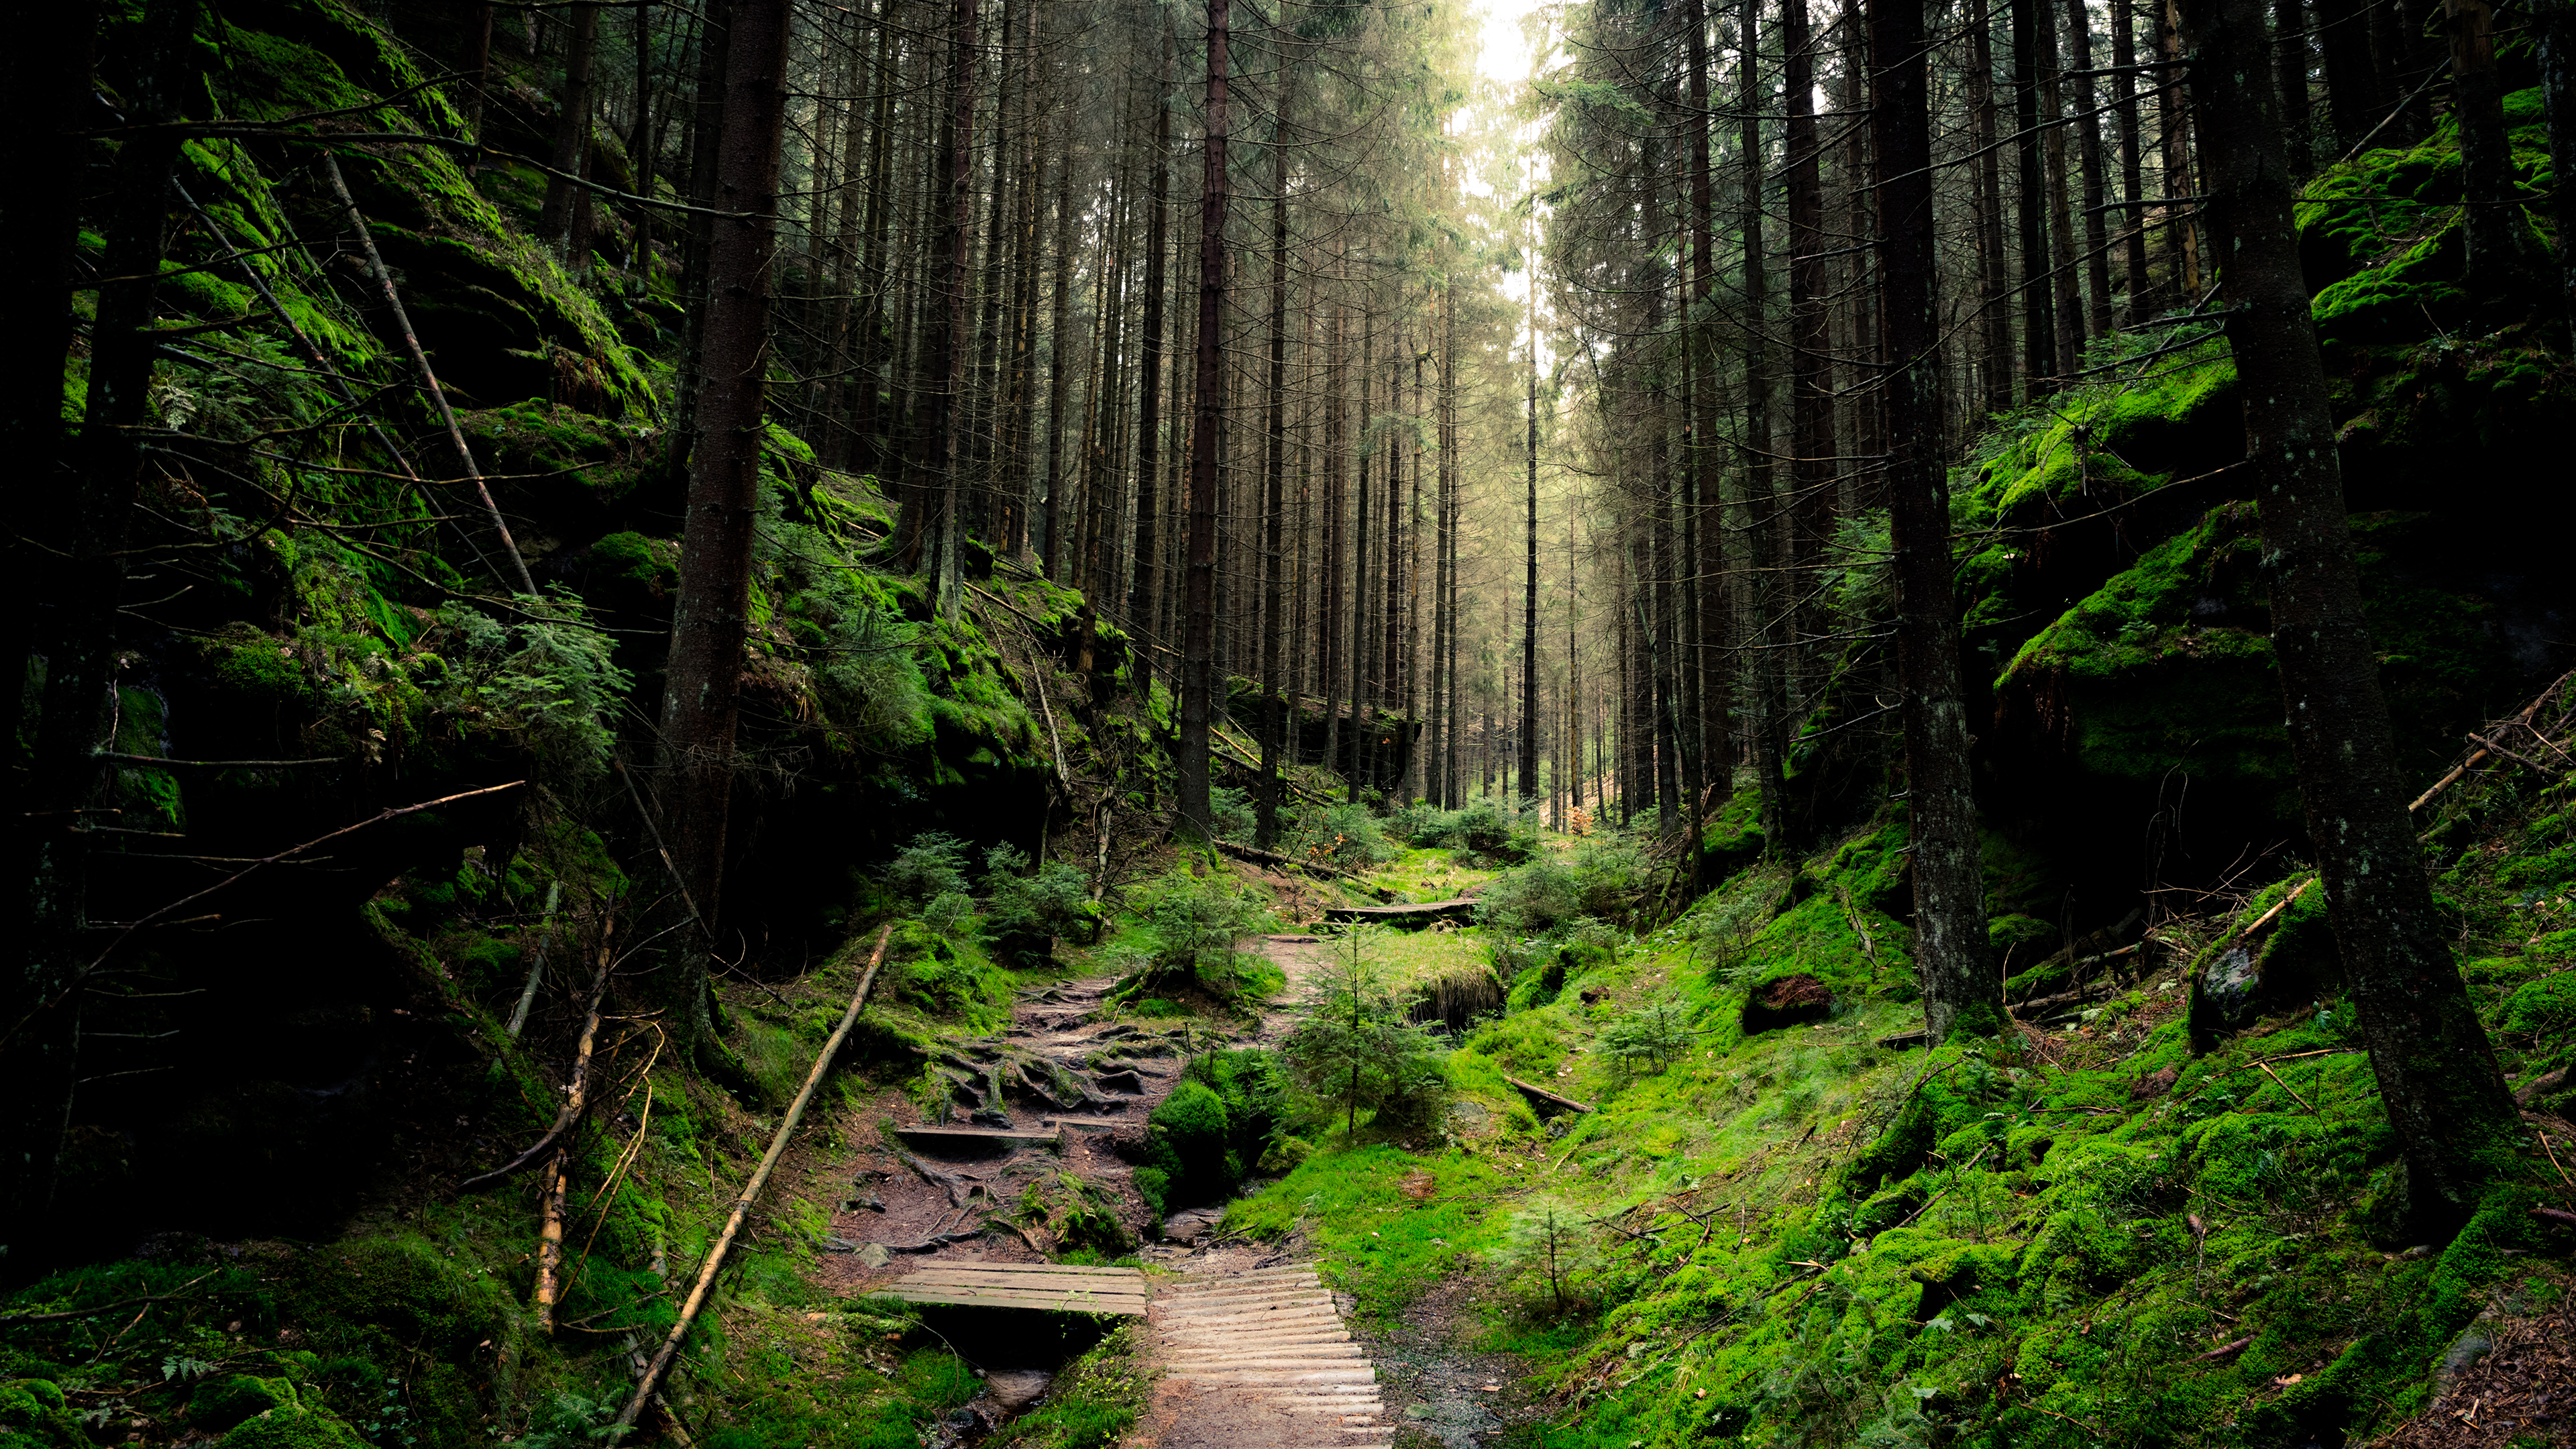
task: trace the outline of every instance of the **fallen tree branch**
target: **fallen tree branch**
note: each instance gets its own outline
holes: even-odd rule
[[[0,1325],[69,1321],[136,1306],[174,1300],[223,1270],[219,1268],[192,1280],[169,1293],[128,1298],[83,1309],[38,1313],[24,1313],[0,1315]]]
[[[1310,861],[1217,839],[1213,842],[1220,852],[1256,863],[1304,870],[1322,877],[1345,879],[1356,883],[1372,896],[1382,901],[1390,901],[1394,893],[1368,882],[1363,876],[1326,864]]]
[[[730,1247],[740,1231],[750,1209],[776,1165],[831,1062],[861,1014],[869,990],[884,959],[892,930],[891,922],[882,929],[854,996],[841,1021],[818,1053],[802,1087],[782,1119],[772,1143],[732,1207],[722,1231],[709,1252],[679,1316],[640,1378],[634,1393],[615,1420],[615,1430],[630,1428],[651,1398],[669,1364],[706,1301]]]
[[[537,1331],[550,1336],[554,1330],[555,1307],[561,1295],[564,1230],[564,1205],[568,1174],[566,1149],[559,1146],[554,1152],[546,1174],[537,1260],[538,1272],[533,1304]]]
[[[2491,751],[2483,746],[2464,760],[2408,805],[2409,814],[2421,808],[2487,758]],[[2563,675],[2526,706],[2513,721],[2527,727],[2544,703],[2576,675]]]
[[[582,1116],[587,1106],[589,1072],[593,1057],[605,988],[613,962],[609,939],[614,924],[613,916],[604,927],[598,948],[598,966],[589,995],[589,1005],[565,1102],[554,1124],[538,1142],[505,1165],[460,1183],[459,1191],[467,1191],[507,1177],[525,1168],[557,1144]],[[541,1293],[543,1289],[543,1271],[541,1266]]]
[[[489,491],[447,399],[418,340],[390,274],[376,248],[366,221],[346,186],[334,157],[326,153],[322,161],[334,195],[346,212],[426,390],[434,404],[468,478],[497,535],[504,562],[519,593],[533,597],[538,593],[506,522]]]
[[[118,927],[119,935],[65,984],[61,991],[34,1006],[0,1036],[0,1048],[5,1048],[15,1035],[38,1016],[59,1006],[86,983],[89,977],[103,967],[130,935],[176,917],[176,913],[245,879],[261,867],[274,864],[364,828],[449,803],[511,789],[527,783],[523,780],[461,792],[400,808],[388,808],[371,817],[268,856],[254,859],[233,875]],[[201,915],[188,920],[216,919]]]
[[[2254,1342],[2255,1335],[2250,1334],[2194,1357],[2187,1362],[2208,1361],[2230,1356],[2243,1350]]]

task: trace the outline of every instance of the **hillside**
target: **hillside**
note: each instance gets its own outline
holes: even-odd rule
[[[79,47],[8,69],[23,189],[1,214],[37,389],[4,399],[26,516],[10,542],[20,642],[0,1300],[0,1449],[461,1449],[1313,1445],[1260,1410],[1197,1395],[1170,1316],[925,1305],[911,1271],[1134,1267],[1156,1295],[1311,1269],[1385,1412],[1337,1446],[2564,1446],[2576,1196],[2576,654],[2552,460],[2576,404],[2539,61],[2507,37],[2498,162],[2452,102],[2307,168],[2294,212],[2369,645],[2436,914],[2514,1117],[2484,1138],[2470,1211],[2432,1212],[2385,1105],[2284,712],[2265,488],[2224,306],[2179,290],[2182,221],[2156,210],[2160,303],[2138,251],[2052,372],[1969,329],[2003,272],[1938,278],[1957,315],[1923,419],[1872,401],[1870,278],[1764,298],[1866,192],[1859,141],[1767,244],[1757,203],[1721,229],[1708,134],[1709,15],[1541,15],[1525,114],[1477,64],[1469,11],[1366,6],[1232,23],[1168,5],[542,6],[152,3],[45,20]],[[1940,438],[1982,925],[1973,1013],[1936,1038],[1893,473],[1916,437]],[[1847,36],[1821,74],[1749,4],[1803,132],[1877,74]],[[1985,184],[1962,164],[1939,195],[1943,267],[1985,245]],[[2499,271],[2471,226],[2497,184],[2519,261]],[[737,125],[747,75],[772,95],[765,176]],[[1599,78],[1630,42],[1685,81]],[[708,670],[687,655],[709,623],[741,636]],[[1741,105],[1756,189],[1770,111]]]

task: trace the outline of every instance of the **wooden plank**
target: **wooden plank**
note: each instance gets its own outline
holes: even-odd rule
[[[1067,1289],[1071,1292],[1109,1292],[1113,1294],[1145,1294],[1144,1279],[1100,1279],[1082,1274],[965,1274],[961,1271],[942,1271],[926,1269],[918,1274],[904,1274],[904,1280],[913,1287],[966,1287],[970,1289],[1008,1289],[1012,1292],[1052,1292],[1056,1289]]]
[[[1060,1133],[1053,1131],[1027,1131],[979,1127],[928,1126],[899,1127],[893,1129],[896,1135],[908,1141],[934,1144],[965,1143],[1005,1145],[1013,1143],[1043,1144],[1060,1142]]]
[[[1079,1265],[958,1262],[933,1260],[913,1270],[914,1277],[958,1274],[979,1276],[1073,1278],[1130,1285],[1137,1291],[1146,1291],[1149,1286],[1141,1270],[1121,1267],[1088,1267]]]
[[[906,1301],[954,1306],[1017,1308],[1140,1316],[1145,1315],[1145,1299],[1137,1295],[1110,1295],[1093,1292],[1035,1293],[976,1288],[944,1289],[937,1288],[907,1289],[899,1286],[879,1291]]]

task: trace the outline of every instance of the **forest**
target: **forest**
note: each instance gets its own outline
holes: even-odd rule
[[[8,969],[0,974],[0,1449],[811,1449],[1957,1449],[2570,1449],[2576,1431],[2576,593],[2549,459],[2576,419],[2576,0],[60,0],[15,7],[0,65],[0,464],[9,477]]]

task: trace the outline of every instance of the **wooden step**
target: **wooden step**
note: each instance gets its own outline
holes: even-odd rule
[[[961,1155],[997,1155],[1024,1146],[1062,1147],[1062,1133],[1053,1129],[1036,1131],[982,1127],[916,1126],[893,1128],[895,1135],[909,1145],[923,1150]]]

